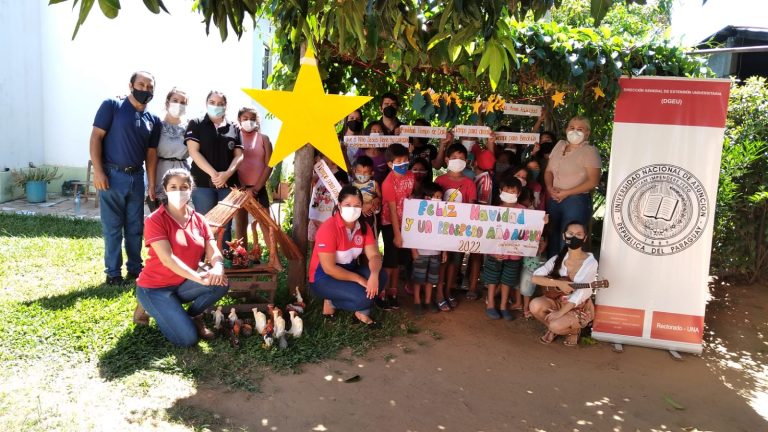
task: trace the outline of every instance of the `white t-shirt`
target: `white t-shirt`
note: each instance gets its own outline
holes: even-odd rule
[[[594,257],[592,253],[587,253],[587,257],[582,264],[581,267],[572,278],[573,282],[578,283],[590,283],[594,280],[598,270],[598,262]],[[574,290],[570,295],[565,297],[567,301],[577,306],[581,305],[585,301],[590,298],[593,290],[587,289]],[[534,271],[534,276],[548,276],[554,266],[557,256],[553,256],[541,267]],[[566,267],[564,264],[560,266],[559,273],[560,277],[568,276]],[[569,256],[569,252],[567,252],[563,262],[567,261]]]

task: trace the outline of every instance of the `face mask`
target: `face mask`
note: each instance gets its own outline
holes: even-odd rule
[[[470,152],[475,143],[475,141],[469,140],[462,140],[461,142],[467,150],[469,152]]]
[[[551,153],[554,147],[554,143],[552,142],[545,142],[540,144],[540,153],[546,155]]]
[[[584,243],[584,240],[574,236],[575,237],[565,237],[564,242],[565,244],[568,248],[569,249],[573,250],[581,248]]]
[[[407,173],[409,163],[408,162],[404,162],[404,163],[397,164],[393,164],[393,171],[397,173],[398,174],[403,175]]]
[[[151,101],[153,97],[153,92],[144,90],[139,90],[133,87],[132,93],[133,97],[141,104],[144,105]]]
[[[459,159],[452,159],[448,161],[447,167],[449,171],[454,172],[456,173],[461,172],[465,169],[466,165],[466,161]]]
[[[510,204],[514,204],[517,203],[518,197],[518,195],[514,193],[510,193],[502,191],[500,194],[500,198],[502,202]]]
[[[427,172],[428,171],[419,171],[413,170],[414,175],[417,180],[421,180],[422,179],[426,176]]]
[[[534,180],[538,179],[540,172],[539,170],[528,170],[528,172],[532,180]]]
[[[207,113],[209,117],[214,118],[218,118],[223,117],[225,113],[226,107],[207,104]]]
[[[495,166],[495,170],[497,173],[501,173],[507,171],[510,167],[510,165],[506,163],[497,163]]]
[[[178,118],[185,114],[186,109],[186,105],[179,103],[169,103],[168,112],[171,116]]]
[[[584,133],[580,131],[571,130],[573,131],[567,131],[567,138],[568,142],[574,145],[578,145],[584,141]]]
[[[358,183],[365,183],[369,181],[371,177],[370,175],[356,174],[355,176]]]
[[[241,122],[241,127],[244,131],[248,132],[252,132],[258,128],[256,121],[248,120],[249,121],[245,121]]]
[[[384,116],[388,118],[395,118],[398,109],[393,106],[387,106],[382,111]]]
[[[521,178],[516,176],[516,178],[520,181],[522,186],[525,187],[527,184],[527,182],[525,178]]]
[[[349,223],[354,222],[358,220],[362,212],[362,208],[358,207],[340,207],[340,213],[343,220]]]
[[[371,136],[378,136],[381,134],[377,132],[372,132],[368,135]]]
[[[363,125],[362,121],[358,120],[351,120],[347,121],[347,129],[355,133],[359,133],[363,130]]]
[[[177,209],[179,209],[186,205],[189,201],[191,197],[191,191],[187,190],[185,191],[170,191],[166,193],[168,201],[168,205]]]

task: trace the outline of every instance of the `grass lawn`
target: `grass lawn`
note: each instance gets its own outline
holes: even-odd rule
[[[352,318],[346,315],[337,324],[324,324],[313,302],[304,318],[305,335],[283,350],[261,348],[260,337],[245,338],[240,349],[232,349],[224,338],[200,343],[197,348],[181,349],[168,344],[153,322],[150,327],[135,327],[131,320],[135,299],[132,285],[122,288],[107,287],[104,283],[102,241],[99,222],[54,217],[0,214],[0,255],[4,259],[0,271],[0,365],[0,413],[0,430],[144,430],[154,427],[202,430],[206,428],[226,429],[225,425],[216,426],[217,416],[183,410],[167,410],[176,399],[190,395],[198,385],[215,386],[258,392],[261,377],[270,371],[289,373],[298,371],[302,363],[315,362],[334,356],[348,346],[355,355],[361,354],[378,342],[416,330],[403,314],[388,314],[383,317],[384,329],[372,333],[358,326],[350,325]],[[288,297],[284,279],[278,292],[278,304],[284,304]]]

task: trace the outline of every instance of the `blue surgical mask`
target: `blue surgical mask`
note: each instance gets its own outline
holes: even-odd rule
[[[209,117],[214,118],[218,118],[223,117],[225,113],[226,107],[207,104],[207,113]]]
[[[398,174],[403,175],[407,174],[409,162],[405,162],[403,163],[397,164],[393,164],[393,171],[397,173]]]

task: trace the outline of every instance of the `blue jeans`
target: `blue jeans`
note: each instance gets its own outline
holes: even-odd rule
[[[360,312],[368,316],[373,305],[373,299],[367,298],[366,289],[358,283],[349,281],[340,281],[329,276],[322,270],[322,266],[318,266],[315,276],[315,282],[310,283],[310,288],[313,294],[321,298],[330,300],[335,308],[347,311],[356,312]],[[355,263],[338,266],[347,270],[358,274],[367,279],[370,277],[370,269],[366,266],[361,266]],[[387,280],[387,276],[384,271],[380,271],[379,276],[379,292],[383,291],[386,285]]]
[[[230,188],[195,188],[192,192],[192,201],[196,212],[204,215],[216,206],[219,202],[224,200],[228,196],[231,191]],[[230,241],[232,224],[230,220],[226,225],[224,233],[224,241]]]
[[[589,227],[589,223],[592,213],[592,199],[589,193],[574,195],[568,197],[559,203],[550,198],[546,204],[546,210],[549,216],[549,221],[547,255],[550,258],[558,254],[563,246],[563,233],[568,223],[575,221],[582,223],[585,229]]]
[[[198,340],[197,330],[190,318],[201,314],[210,306],[214,304],[228,292],[228,286],[206,286],[186,279],[181,285],[162,288],[143,288],[137,285],[136,292],[136,297],[148,314],[155,319],[162,334],[174,345],[186,347],[196,344]],[[188,309],[184,310],[182,303],[192,302]]]
[[[127,258],[126,268],[129,273],[139,274],[142,269],[142,262],[141,253],[144,218],[144,181],[142,172],[128,174],[106,165],[104,169],[110,188],[99,192],[100,215],[105,245],[105,272],[108,277],[121,276],[121,272],[123,260],[122,253],[122,245],[124,238]]]

